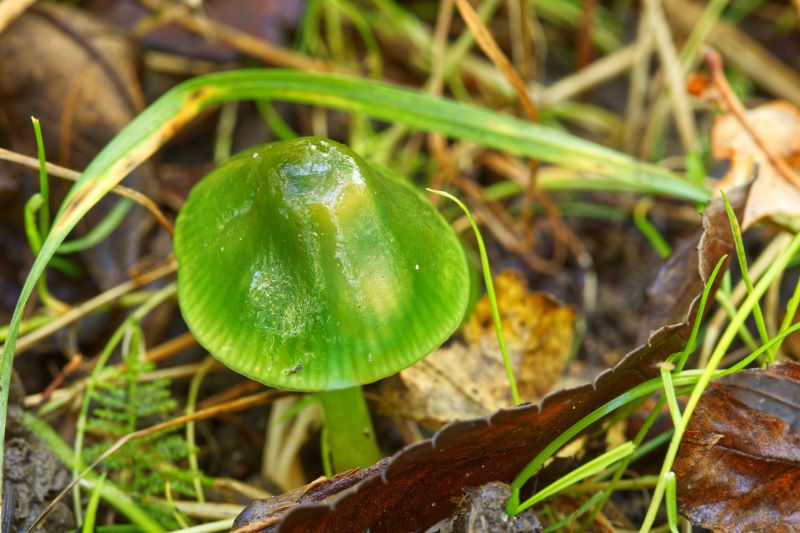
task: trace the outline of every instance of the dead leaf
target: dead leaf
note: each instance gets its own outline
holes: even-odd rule
[[[702,397],[684,435],[674,467],[677,476],[679,510],[696,526],[729,532],[767,531],[780,533],[800,531],[800,406],[800,363],[787,363],[768,368],[744,371],[721,379],[711,384]]]
[[[558,302],[544,293],[529,292],[525,278],[516,271],[506,271],[500,273],[495,280],[496,295],[509,354],[523,401],[533,401],[540,398],[549,391],[564,369],[572,347],[574,310]],[[488,297],[483,297],[478,301],[472,314],[464,329],[464,337],[469,345],[479,346],[482,353],[493,356],[498,373],[502,372],[502,360],[493,323]],[[499,396],[502,390],[508,390],[503,372],[503,383],[495,394]]]
[[[713,270],[718,259],[728,252],[731,237],[729,223],[722,213],[707,212],[703,220],[703,228],[681,240],[676,244],[668,260],[663,264],[647,291],[647,306],[642,320],[643,324],[641,341],[645,342],[650,332],[656,330],[662,325],[679,323],[684,317],[684,310],[690,307],[697,294],[702,289],[697,281]],[[746,185],[729,191],[728,198],[736,213],[737,218],[741,219],[741,209],[750,196],[750,190]],[[715,201],[707,208],[714,211],[720,204]],[[688,271],[697,271],[699,276],[687,276]]]
[[[501,410],[489,417],[448,424],[431,439],[414,444],[370,468],[356,484],[352,484],[353,474],[345,479],[347,485],[336,491],[339,477],[332,479],[324,495],[307,493],[293,500],[295,505],[286,505],[263,512],[267,502],[253,502],[235,521],[236,532],[255,531],[287,532],[360,531],[368,529],[373,532],[425,530],[451,514],[465,487],[482,485],[493,480],[507,482],[517,475],[523,466],[558,435],[596,408],[637,384],[658,375],[656,363],[683,348],[696,312],[700,294],[713,266],[732,246],[727,217],[719,199],[710,205],[704,216],[705,231],[699,242],[698,268],[683,270],[694,282],[685,284],[694,296],[690,307],[665,313],[681,315],[681,321],[663,326],[650,336],[647,342],[627,355],[618,365],[598,376],[594,383],[550,394],[538,405],[529,404]],[[743,201],[744,192],[735,196],[735,209]],[[705,238],[715,231],[716,238]]]
[[[512,403],[507,379],[494,328],[488,297],[484,296],[478,302],[463,331],[465,343],[455,342],[434,352],[383,385],[382,412],[410,418],[435,428],[454,420],[485,416]],[[515,271],[504,271],[497,276],[494,283],[509,355],[523,401],[535,401],[548,392],[561,374],[566,364],[572,344],[574,310],[541,293],[529,292],[525,278]]]
[[[260,531],[265,528],[275,525],[282,519],[285,513],[300,504],[308,502],[319,502],[348,490],[361,481],[375,475],[379,476],[390,459],[386,458],[372,466],[362,469],[352,469],[336,475],[332,478],[321,477],[306,485],[296,488],[274,497],[251,502],[243,513],[258,518],[253,520],[245,520],[243,524],[236,530],[240,533]]]
[[[41,122],[48,160],[80,170],[145,106],[138,80],[138,51],[133,42],[117,31],[80,10],[63,4],[45,4],[30,9],[0,34],[0,142],[19,152],[36,155],[30,116],[36,116]],[[93,277],[101,288],[106,289],[126,279],[127,270],[142,258],[142,229],[152,226],[152,219],[139,208],[134,208],[114,234],[83,256]],[[151,164],[145,164],[130,175],[126,184],[152,196],[157,190]],[[84,234],[99,223],[118,200],[109,198],[90,211],[77,230],[78,235]],[[52,178],[51,185],[55,199],[53,209],[72,184]],[[38,180],[28,179],[19,184],[19,194],[27,196],[34,192]]]
[[[493,358],[488,358],[475,347],[471,348],[460,342],[455,342],[448,346],[439,349],[414,365],[404,370],[394,378],[381,383],[381,400],[379,408],[381,414],[399,416],[420,422],[431,428],[438,428],[448,422],[485,416],[510,403],[507,399],[508,385],[502,366],[498,369]],[[492,393],[498,386],[505,386],[498,397]]]
[[[730,159],[730,167],[726,175],[711,187],[727,191],[748,181],[757,173],[745,209],[741,226],[746,229],[759,220],[772,215],[779,214],[796,217],[800,215],[800,190],[781,176],[769,162],[766,156],[734,115],[726,114],[716,119],[712,131],[712,154],[717,159]],[[774,101],[747,111],[746,116],[753,127],[769,144],[779,157],[783,157],[800,178],[800,110],[791,103],[784,101]]]

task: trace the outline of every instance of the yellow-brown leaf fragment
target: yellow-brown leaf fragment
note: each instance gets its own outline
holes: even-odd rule
[[[384,387],[384,411],[416,420],[433,427],[455,420],[483,416],[511,403],[509,388],[492,320],[488,299],[485,295],[476,305],[472,315],[463,328],[464,342],[456,342],[433,353],[415,365],[401,372],[397,379]],[[510,357],[523,401],[534,401],[546,394],[563,372],[572,347],[574,310],[541,293],[528,291],[526,280],[517,272],[507,271],[499,274],[495,280],[495,288]]]
[[[710,184],[713,188],[727,191],[755,177],[745,209],[742,224],[744,230],[760,219],[776,214],[791,216],[800,216],[800,190],[781,176],[749,133],[733,114],[726,114],[716,119],[712,131],[712,154],[717,159],[727,159],[731,162],[727,174],[715,184]],[[800,111],[793,104],[783,101],[774,101],[746,111],[747,120],[778,156],[782,157],[796,174],[800,177]]]

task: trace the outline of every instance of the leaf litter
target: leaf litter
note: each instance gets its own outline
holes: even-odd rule
[[[430,523],[455,511],[454,530],[480,531],[476,524],[495,524],[494,517],[503,522],[504,483],[529,456],[585,413],[627,387],[655,374],[654,364],[683,344],[704,276],[730,243],[724,221],[716,227],[707,225],[698,254],[698,235],[681,240],[649,291],[650,304],[639,322],[638,309],[623,313],[602,313],[635,325],[626,327],[642,332],[643,344],[592,385],[552,393],[537,406],[527,405],[503,410],[509,402],[485,299],[457,339],[416,367],[383,384],[386,413],[404,415],[436,429],[455,420],[474,419],[449,424],[432,439],[407,448],[369,468],[347,472],[329,480],[325,478],[267,501],[254,502],[247,512],[254,521],[242,530],[315,530],[319,518],[324,527],[353,528],[350,517],[355,516],[375,531]],[[498,287],[508,280],[507,293],[499,294],[504,326],[525,400],[538,401],[550,390],[564,386],[558,381],[570,356],[574,312],[545,295],[528,292],[520,276],[505,272],[498,277]],[[775,214],[797,215],[797,189],[778,174],[737,118],[729,114],[719,117],[714,128],[714,156],[731,161],[729,174],[719,185],[727,189],[756,178],[744,210],[744,227]],[[792,104],[774,102],[747,111],[747,118],[796,173],[798,110]],[[204,4],[205,14],[189,6],[198,15],[237,27],[262,21],[254,15],[276,10],[277,2],[247,1],[247,8],[231,11],[240,21],[216,17],[216,8],[227,9],[227,3],[212,1]],[[190,57],[207,35],[176,35],[174,25],[158,36],[151,32],[139,42],[146,45],[161,37],[166,50]],[[762,381],[724,392],[726,401],[745,405],[753,413],[765,402]],[[771,405],[760,415],[726,417],[727,425],[739,427],[772,415],[788,424],[792,413],[779,413],[776,405]],[[242,56],[233,48],[211,43],[206,56],[228,61]],[[99,276],[123,274],[132,261],[119,261],[115,266],[89,265]],[[60,89],[42,99],[51,109],[58,109]],[[721,452],[717,435],[702,443],[713,452]],[[759,401],[737,399],[742,389],[748,389]],[[291,18],[298,17],[303,2],[291,2]],[[26,111],[20,115],[18,131],[28,128]],[[122,57],[118,63],[125,69],[139,64]],[[254,34],[275,28],[268,24],[256,24]],[[774,450],[763,447],[759,451],[766,463]],[[739,412],[727,404],[719,408],[721,413]],[[389,400],[392,386],[398,387],[394,405]],[[535,530],[534,515],[522,530]],[[89,3],[93,6],[112,3],[117,8],[127,2]],[[128,248],[132,239],[113,239]],[[614,349],[634,343],[622,341],[613,344]],[[765,429],[756,427],[748,432],[756,436]],[[408,405],[396,405],[405,393]],[[73,21],[64,15],[60,23],[70,25]],[[39,39],[29,44],[47,43],[50,39]],[[243,461],[230,458],[242,470]],[[561,510],[561,503],[553,500],[554,509]],[[33,60],[19,66],[37,66]],[[767,390],[776,382],[765,380]],[[797,433],[789,424],[789,436]],[[447,400],[431,404],[432,398]],[[56,130],[44,128],[47,136]],[[259,455],[238,450],[241,455]],[[98,261],[88,254],[87,261]],[[59,146],[58,140],[46,144]]]
[[[788,362],[763,369],[747,370],[716,380],[704,393],[684,435],[674,469],[677,477],[679,510],[695,525],[709,529],[736,533],[754,531],[791,532],[800,530],[800,394],[800,363]]]
[[[686,297],[669,299],[669,309],[662,309],[663,316],[680,318],[663,324],[643,344],[628,354],[614,367],[599,375],[593,383],[552,393],[538,403],[502,409],[488,417],[449,423],[428,440],[413,444],[367,469],[346,472],[327,480],[320,480],[279,498],[253,501],[237,518],[234,530],[238,533],[257,531],[304,532],[345,530],[396,531],[424,530],[451,515],[465,488],[479,486],[492,481],[509,482],[534,455],[581,418],[616,397],[619,393],[659,374],[657,363],[682,349],[688,338],[703,288],[716,263],[731,251],[733,242],[722,201],[716,200],[705,210],[703,227],[686,253],[674,255],[662,268],[660,290],[673,291],[677,285],[687,290]],[[747,195],[747,187],[732,191],[729,199],[739,214]],[[663,296],[660,291],[649,296]]]
[[[742,228],[747,229],[758,221],[776,214],[795,217],[800,216],[800,190],[793,183],[789,183],[774,167],[752,137],[735,116],[729,113],[716,118],[712,130],[712,154],[716,159],[729,161],[729,171],[713,186],[727,191],[752,179],[754,183],[743,214]],[[800,179],[800,110],[791,103],[784,101],[773,101],[747,111],[746,116],[752,127],[756,129],[777,154],[787,161],[795,175]]]
[[[129,38],[83,11],[64,4],[44,4],[25,13],[0,35],[0,104],[0,137],[7,138],[11,147],[20,152],[35,153],[31,115],[40,118],[48,160],[67,167],[82,169],[145,107],[145,100],[138,80],[139,50]],[[169,242],[146,238],[148,228],[153,229],[152,220],[142,209],[133,208],[113,234],[82,255],[95,282],[103,290],[128,279],[128,271],[155,247],[159,256],[168,254]],[[130,173],[127,184],[151,196],[157,196],[157,183],[151,162]],[[84,235],[104,220],[118,202],[118,198],[106,198],[77,226],[77,235]],[[60,202],[72,184],[59,180],[51,180],[54,198]],[[35,181],[19,184],[19,194],[29,195]]]
[[[484,295],[476,304],[470,317],[462,329],[462,341],[453,342],[429,355],[414,365],[400,372],[395,379],[386,380],[382,385],[381,411],[385,414],[400,415],[436,428],[454,420],[485,416],[512,403],[494,328],[488,297]],[[528,291],[525,279],[516,271],[502,271],[494,281],[502,325],[521,396],[524,401],[535,401],[543,397],[563,373],[569,357],[573,341],[574,310],[543,293]]]

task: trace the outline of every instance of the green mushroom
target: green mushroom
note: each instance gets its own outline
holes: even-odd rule
[[[300,138],[251,148],[220,164],[193,189],[176,222],[175,251],[178,261],[178,297],[183,316],[196,338],[210,353],[232,369],[267,385],[287,390],[317,392],[323,408],[335,468],[339,471],[371,464],[380,458],[361,386],[393,374],[413,364],[443,343],[460,324],[467,304],[469,283],[465,257],[454,231],[427,200],[411,186],[375,168],[344,145],[322,138]]]

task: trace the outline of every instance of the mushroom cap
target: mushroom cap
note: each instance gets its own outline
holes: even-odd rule
[[[452,228],[420,193],[408,184],[377,170],[347,147],[323,138],[300,138],[251,148],[221,163],[193,189],[176,222],[175,251],[178,261],[178,296],[182,313],[192,333],[210,353],[234,370],[260,382],[283,389],[309,391],[336,389],[369,383],[402,370],[440,346],[460,324],[467,304],[469,282],[465,254]]]

